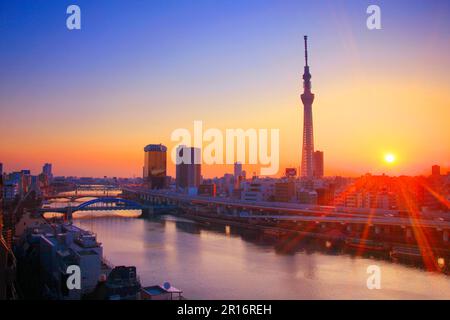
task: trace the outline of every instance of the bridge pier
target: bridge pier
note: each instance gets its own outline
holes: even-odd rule
[[[66,221],[71,222],[73,221],[73,217],[72,208],[70,207],[68,207],[66,215],[65,214]]]
[[[147,218],[152,216],[154,212],[153,207],[145,207],[147,208],[143,208],[142,211],[141,217],[143,218]]]

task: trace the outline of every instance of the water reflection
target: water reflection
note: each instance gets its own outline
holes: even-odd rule
[[[335,248],[328,248],[325,242],[293,238],[287,238],[281,243],[256,231],[250,231],[231,226],[199,224],[186,219],[170,216],[163,216],[150,219],[132,218],[124,212],[115,212],[113,216],[90,219],[76,219],[75,224],[94,231],[104,246],[105,255],[116,265],[125,264],[137,266],[143,285],[169,281],[184,290],[188,298],[213,299],[225,298],[232,299],[339,299],[381,299],[450,298],[450,278],[445,275],[425,272],[420,269],[408,267],[386,261],[381,257],[355,257]],[[373,264],[379,265],[382,271],[382,290],[368,290],[366,284],[367,277],[366,268]]]

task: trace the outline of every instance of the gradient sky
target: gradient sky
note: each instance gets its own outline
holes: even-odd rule
[[[316,98],[313,106],[316,148],[325,152],[325,174],[330,175],[358,175],[366,173],[411,174],[428,173],[432,164],[439,164],[447,170],[450,166],[450,1],[357,1],[243,0],[237,1],[213,0],[99,0],[69,1],[18,0],[0,2],[0,160],[8,171],[28,168],[37,174],[44,162],[53,162],[55,175],[102,176],[141,176],[144,145],[151,143],[164,143],[171,149],[170,133],[177,128],[192,128],[194,120],[202,120],[206,128],[280,128],[281,168],[300,165],[302,122],[302,106],[299,98],[303,68],[303,34],[310,36],[310,61],[313,88]],[[379,4],[382,12],[382,31],[366,29],[366,9],[369,4]],[[66,7],[74,3],[81,7],[82,30],[70,31],[66,28]],[[206,177],[233,171],[231,167],[215,166],[202,169]],[[398,160],[388,167],[382,160],[386,152],[393,152]],[[169,173],[175,172],[171,163]]]

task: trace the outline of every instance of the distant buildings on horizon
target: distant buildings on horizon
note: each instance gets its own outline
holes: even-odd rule
[[[166,166],[167,148],[161,144],[155,144],[145,147],[143,182],[150,189],[166,189],[191,195],[229,198],[255,202],[267,201],[272,202],[286,202],[317,205],[332,205],[357,208],[373,208],[391,210],[405,207],[404,202],[396,185],[397,178],[391,178],[384,175],[374,176],[367,174],[359,178],[324,177],[323,158],[323,151],[317,151],[313,152],[313,177],[298,176],[296,168],[286,168],[284,176],[280,178],[260,177],[254,176],[248,179],[241,162],[234,163],[233,174],[225,173],[222,177],[204,179],[201,174],[201,149],[182,145],[176,149],[176,174],[174,182],[167,175]],[[418,206],[434,209],[443,208],[426,188],[421,188],[412,177],[409,185],[416,185],[411,192],[417,200]],[[449,187],[450,177],[443,182],[444,187],[436,184],[436,188],[448,197],[450,193]],[[440,166],[433,165],[430,179],[440,177]],[[158,181],[165,181],[163,185]]]

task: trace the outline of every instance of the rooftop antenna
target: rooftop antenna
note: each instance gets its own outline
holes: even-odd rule
[[[308,59],[307,44],[307,37],[305,34],[304,39],[305,55],[305,63],[307,67],[308,65]]]

